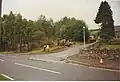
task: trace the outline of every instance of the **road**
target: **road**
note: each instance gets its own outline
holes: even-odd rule
[[[9,55],[0,55],[0,73],[4,74],[13,79],[10,80],[25,81],[97,81],[104,81],[109,80],[113,81],[120,80],[120,71],[110,70],[96,68],[83,66],[82,65],[80,66],[75,64],[65,63],[64,61],[60,61],[60,57],[65,58],[68,56],[70,56],[78,53],[80,48],[84,47],[83,46],[77,45],[72,47],[67,50],[60,52],[52,54],[45,55],[41,55],[37,54],[32,56],[23,56],[13,55],[15,56]],[[41,60],[41,59],[45,61],[35,61],[37,60]],[[36,60],[31,59],[29,58],[33,58]],[[88,46],[87,44],[86,46]]]
[[[48,61],[48,60],[52,61],[50,60],[59,61],[62,59],[66,59],[68,57],[79,53],[80,49],[83,48],[83,45],[76,44],[78,45],[75,45],[71,47],[66,50],[56,53],[54,53],[50,54],[52,53],[43,55],[38,54],[29,56],[29,59],[36,60],[43,60]],[[86,44],[86,47],[91,45],[95,43],[89,43],[91,44]]]
[[[69,64],[62,62],[61,63],[55,62],[46,62],[38,61],[28,60],[28,59],[24,57],[5,55],[0,55],[0,73],[2,73],[8,76],[13,80],[20,81],[95,81],[93,80],[102,81],[110,80],[113,81],[120,80],[120,72],[118,71],[108,70],[93,68],[89,67],[81,66],[70,64]]]

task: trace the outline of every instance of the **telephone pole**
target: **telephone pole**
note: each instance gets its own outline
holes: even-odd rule
[[[85,27],[83,25],[83,35],[84,45],[84,49],[85,47],[85,35],[86,37],[85,31]]]
[[[0,40],[0,50],[4,49],[3,48],[3,41],[2,37],[3,33],[2,22],[1,18],[2,10],[2,0],[0,0],[0,37],[1,35]]]
[[[2,0],[0,0],[0,16],[1,18],[2,8]]]

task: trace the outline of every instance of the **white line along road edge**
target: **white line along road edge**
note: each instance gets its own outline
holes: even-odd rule
[[[120,70],[118,70],[108,69],[96,67],[90,67],[88,68],[100,70],[109,71],[120,72]]]
[[[16,80],[4,74],[0,74],[3,76],[9,79],[10,80]]]
[[[120,70],[108,69],[104,68],[94,67],[90,66],[89,68],[93,69],[102,70],[111,71],[120,72]],[[70,61],[77,62],[77,63],[81,63],[83,62],[73,61],[75,60],[71,60],[67,59]],[[85,64],[87,63],[82,63]],[[71,62],[71,64],[72,64],[72,63]],[[76,66],[77,66],[77,65],[76,64]],[[80,66],[80,65],[79,64],[79,66]],[[84,66],[84,65],[83,64],[83,66]]]
[[[35,69],[40,70],[41,70],[53,73],[57,74],[61,74],[62,73],[58,72],[46,69],[36,67],[28,65],[17,63],[13,63],[17,65],[26,67]]]

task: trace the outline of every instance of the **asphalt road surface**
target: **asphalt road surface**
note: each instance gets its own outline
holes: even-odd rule
[[[60,62],[62,63],[55,62],[57,63],[51,62],[47,62],[37,61],[29,60],[23,57],[16,56],[4,55],[0,55],[0,73],[4,74],[13,79],[10,80],[25,81],[110,81],[108,80],[115,81],[120,80],[120,71],[108,70],[101,69],[97,68],[93,68],[89,67],[74,65]]]
[[[46,61],[48,60],[49,61],[49,60],[60,61],[61,59],[66,59],[68,57],[73,55],[78,54],[81,48],[83,48],[83,45],[79,45],[79,44],[75,45],[74,46],[70,47],[67,50],[64,50],[65,51],[57,52],[57,53],[52,53],[52,54],[50,53],[50,54],[40,55],[40,54],[36,54],[36,55],[30,55],[30,56],[28,56],[29,59],[33,59],[33,60],[41,60],[41,59]],[[95,43],[86,44],[86,47],[89,46]],[[96,43],[96,42],[95,42]]]

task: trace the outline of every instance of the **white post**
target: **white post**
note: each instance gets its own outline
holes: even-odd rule
[[[85,47],[85,27],[83,25],[83,32],[84,44],[84,49]]]
[[[61,33],[62,29],[60,27],[60,40],[61,38]]]
[[[101,65],[103,63],[103,59],[101,57],[100,61]]]

